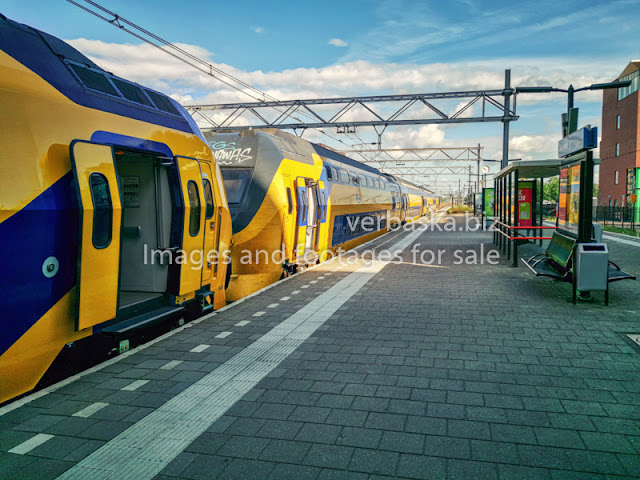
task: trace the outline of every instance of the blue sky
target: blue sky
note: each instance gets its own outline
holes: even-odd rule
[[[565,89],[571,82],[577,87],[614,79],[631,59],[640,58],[640,44],[637,33],[640,26],[640,0],[597,2],[562,1],[508,2],[468,0],[454,1],[363,0],[310,2],[246,1],[101,0],[102,5],[158,35],[187,48],[231,73],[281,99],[502,88],[504,68],[511,68],[513,85],[551,85]],[[150,52],[140,45],[138,40],[62,0],[0,0],[0,13],[73,42],[76,47],[112,72],[165,91],[184,103],[222,103],[242,99],[213,81],[173,62],[163,52]],[[518,107],[519,121],[512,124],[511,158],[546,158],[554,156],[560,129],[559,117],[567,102],[564,94],[519,96]],[[382,139],[384,147],[484,145],[487,159],[501,156],[501,124],[475,125],[452,127],[391,128]],[[576,104],[580,109],[580,124],[600,125],[601,93],[577,93]],[[370,130],[359,129],[358,136],[366,141],[374,140]],[[331,140],[311,133],[309,138],[331,144]],[[443,107],[454,111],[455,103]]]

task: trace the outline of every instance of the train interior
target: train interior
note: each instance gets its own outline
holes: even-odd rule
[[[116,169],[119,177],[123,213],[120,270],[119,310],[162,296],[167,291],[168,273],[168,261],[157,254],[152,256],[152,251],[170,248],[170,240],[172,213],[172,205],[167,163],[157,156],[122,151],[116,153]]]

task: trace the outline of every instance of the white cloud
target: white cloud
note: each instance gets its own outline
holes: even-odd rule
[[[540,157],[542,155],[546,155],[551,158],[555,158],[557,154],[557,146],[560,139],[560,135],[522,135],[510,137],[510,158],[520,158],[527,160]]]
[[[256,33],[258,33],[259,34],[264,32],[264,28],[261,26],[251,26],[250,29]]]
[[[338,38],[334,38],[327,42],[331,45],[338,47],[346,47],[348,46],[348,42]]]

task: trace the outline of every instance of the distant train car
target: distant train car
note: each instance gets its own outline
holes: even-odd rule
[[[233,237],[231,253],[233,274],[227,292],[228,299],[236,300],[256,291],[295,271],[298,266],[312,264],[326,259],[340,250],[348,250],[386,232],[392,226],[423,216],[423,199],[432,195],[407,182],[402,183],[392,176],[384,174],[374,168],[339,154],[321,145],[313,144],[287,133],[273,129],[259,131],[244,131],[236,133],[205,134],[221,168],[233,223]]]
[[[406,214],[404,220],[407,222],[412,222],[427,214],[430,210],[429,205],[435,205],[436,197],[417,186],[403,179],[397,179],[397,181],[401,188],[402,193],[405,199],[406,205]]]
[[[225,264],[200,260],[204,251],[228,249],[231,238],[231,222],[220,173],[213,156],[195,123],[180,105],[167,96],[104,71],[81,53],[55,37],[0,16],[0,141],[3,153],[0,159],[0,254],[2,298],[0,302],[0,403],[32,389],[65,346],[97,334],[119,336],[191,308],[199,310],[225,305]]]

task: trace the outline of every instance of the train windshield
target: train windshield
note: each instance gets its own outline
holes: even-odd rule
[[[223,178],[228,204],[237,204],[241,203],[248,185],[251,174],[251,169],[223,168],[221,170]]]

